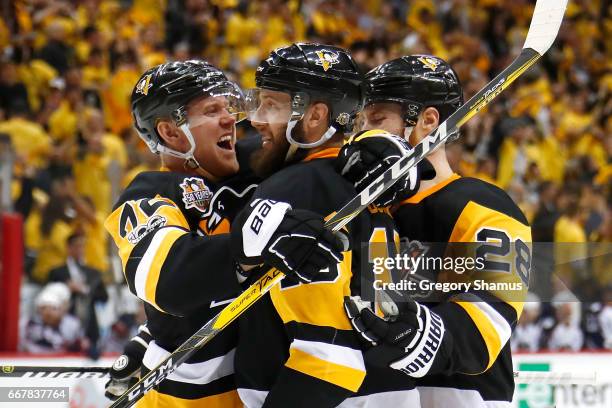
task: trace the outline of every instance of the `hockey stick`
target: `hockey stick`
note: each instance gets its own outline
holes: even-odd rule
[[[328,220],[325,225],[333,231],[338,231],[349,222],[378,197],[430,153],[440,146],[460,127],[489,103],[532,65],[550,48],[558,33],[568,0],[538,0],[534,12],[525,44],[521,53],[511,64],[455,112],[444,122],[405,156],[394,164]],[[285,276],[277,269],[270,269],[260,278],[180,346],[155,368],[146,374],[113,404],[111,408],[129,407],[144,395],[150,389],[161,382],[173,371],[265,294]]]
[[[76,367],[54,366],[10,366],[6,365],[0,367],[0,378],[86,378],[90,379],[103,378],[107,377],[109,373],[110,367]],[[513,375],[516,383],[525,384],[555,384],[559,385],[582,384],[595,384],[597,377],[596,372],[586,372],[582,373],[564,372],[522,371],[515,371]]]
[[[110,367],[75,367],[53,366],[10,366],[6,365],[0,367],[0,378],[85,378],[89,379],[104,378],[108,376]],[[565,372],[521,371],[514,371],[513,376],[516,383],[525,384],[549,384],[562,385],[585,384],[595,384],[597,377],[596,372],[585,372],[581,373]]]
[[[6,377],[21,378],[103,378],[109,374],[110,367],[75,367],[53,366],[18,366],[4,365],[0,367],[0,378]]]

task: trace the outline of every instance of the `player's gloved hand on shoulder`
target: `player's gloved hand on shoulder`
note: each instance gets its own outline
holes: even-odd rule
[[[147,348],[144,345],[149,343],[152,339],[150,333],[141,330],[138,335],[132,338],[126,345],[122,355],[115,360],[109,371],[110,379],[105,385],[105,396],[112,401],[116,400],[138,381],[143,357]]]
[[[360,297],[345,297],[345,310],[354,328],[368,346],[363,355],[367,363],[380,367],[389,367],[399,370],[412,377],[419,378],[429,374],[434,374],[446,372],[449,362],[449,355],[453,340],[446,333],[443,319],[427,307],[417,302],[411,301],[395,303],[395,316],[387,318],[382,318],[376,315],[370,307],[372,303],[363,301]]]
[[[411,149],[410,145],[402,138],[381,130],[375,130],[361,132],[353,136],[342,148],[335,163],[336,169],[344,178],[353,183],[357,191],[361,191],[366,187],[397,161],[408,154]],[[373,202],[376,206],[383,207],[398,203],[415,195],[419,189],[421,180],[428,180],[435,177],[435,170],[428,160],[424,159],[417,166],[412,168],[405,177],[398,181]]]
[[[231,233],[231,241],[233,256],[239,263],[247,265],[267,264],[276,268],[288,276],[294,277],[303,282],[310,282],[322,269],[335,267],[343,258],[342,252],[349,249],[348,238],[342,234],[334,234],[324,226],[324,221],[321,216],[311,211],[299,209],[295,210],[287,203],[261,199],[256,199],[243,210],[232,224]]]

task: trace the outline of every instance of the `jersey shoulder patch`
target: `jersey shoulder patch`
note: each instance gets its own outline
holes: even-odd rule
[[[213,193],[205,183],[203,179],[199,177],[186,177],[178,184],[181,189],[182,201],[186,209],[194,208],[195,209],[202,213],[206,212],[208,209],[210,201],[213,197]]]
[[[203,213],[207,212],[215,190],[215,185],[211,182],[201,177],[189,175],[181,173],[164,171],[151,171],[138,174],[121,195],[114,207],[114,210],[127,201],[138,200],[144,198],[162,197],[170,200],[178,206],[188,219],[197,220]]]

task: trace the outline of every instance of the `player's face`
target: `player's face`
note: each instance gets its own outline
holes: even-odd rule
[[[251,160],[251,165],[254,171],[260,176],[264,177],[268,176],[277,170],[283,165],[289,146],[285,134],[291,114],[291,96],[286,93],[260,89],[250,94],[251,104],[249,111],[249,118],[253,127],[258,131],[262,138],[262,148],[253,154]]]
[[[367,106],[362,113],[363,122],[362,126],[362,130],[366,130],[381,129],[396,135],[404,137],[404,123],[401,106],[396,103],[388,103],[374,103]]]
[[[61,307],[52,305],[42,305],[38,308],[41,319],[44,324],[54,327],[58,326],[63,316],[63,313]]]
[[[236,117],[228,99],[222,95],[198,100],[190,104],[187,108],[188,123],[195,142],[194,156],[205,170],[216,177],[221,178],[235,174],[239,168],[235,152],[236,134]]]

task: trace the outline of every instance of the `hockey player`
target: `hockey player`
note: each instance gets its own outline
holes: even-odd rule
[[[131,291],[145,302],[148,329],[153,340],[149,342],[142,360],[144,369],[152,369],[217,313],[224,304],[241,290],[236,264],[230,255],[229,225],[234,215],[243,205],[254,186],[245,173],[236,180],[231,178],[240,170],[236,152],[236,122],[246,117],[242,91],[219,70],[203,61],[186,61],[163,64],[144,72],[133,91],[131,101],[136,129],[151,151],[161,155],[163,171],[140,173],[124,191],[105,224],[119,250],[124,274]],[[181,365],[157,387],[147,393],[141,401],[141,406],[190,407],[194,406],[223,407],[241,406],[236,393],[233,375],[233,357],[236,344],[236,328],[229,327],[185,363]],[[291,257],[294,251],[304,250],[316,256],[318,268],[333,265],[341,258],[340,252],[320,251],[317,243],[326,243],[321,221],[321,227],[313,226],[311,231],[318,239],[295,244],[292,237],[286,239],[290,247],[276,253],[262,251],[262,260],[272,262],[279,257]],[[305,212],[294,214],[290,211],[285,222],[281,222],[269,231],[273,237],[291,230],[292,223],[316,219],[316,214]],[[108,393],[121,387],[113,387],[119,381],[129,381],[130,368],[122,369],[130,362],[120,358],[114,365],[114,381],[107,388]],[[133,351],[134,362],[144,350],[128,347],[127,352]],[[291,276],[292,270],[280,265],[282,271]],[[142,335],[132,343],[147,343]]]
[[[360,243],[367,244],[370,239],[393,240],[393,229],[388,216],[375,218],[366,211],[348,225],[347,237],[353,248],[337,266],[304,277],[301,264],[308,256],[281,259],[300,279],[288,277],[240,318],[239,345],[236,352],[235,369],[239,394],[246,407],[319,407],[380,406],[386,402],[405,407],[418,405],[418,395],[401,374],[387,368],[378,373],[385,387],[369,385],[359,343],[343,310],[343,297],[359,290]],[[286,218],[286,211],[307,209],[328,216],[356,195],[354,187],[334,171],[335,159],[361,105],[362,93],[362,77],[352,57],[345,50],[332,46],[313,44],[294,44],[274,51],[258,67],[256,73],[257,88],[249,93],[253,106],[249,111],[251,123],[262,134],[263,146],[253,157],[253,170],[268,178],[259,185],[250,203],[232,224],[232,246],[236,257],[244,265],[259,264],[260,249],[281,250],[289,245],[282,238],[270,239],[268,231]],[[294,227],[295,234],[306,232],[305,240],[310,238],[313,220]],[[366,397],[352,397],[361,388]],[[414,193],[419,185],[413,179]],[[373,231],[375,221],[380,228]]]
[[[473,290],[451,293],[432,303],[411,301],[398,303],[399,316],[387,319],[376,316],[357,299],[347,300],[347,309],[354,325],[373,346],[366,353],[366,361],[391,367],[419,380],[417,384],[422,407],[509,407],[514,390],[513,371],[509,339],[522,310],[522,301],[529,278],[531,232],[526,218],[505,192],[492,185],[477,179],[462,177],[452,172],[442,146],[428,157],[436,171],[436,178],[422,183],[417,194],[396,204],[393,216],[401,236],[422,248],[430,243],[449,243],[438,255],[461,249],[483,258],[484,269],[472,271],[472,279],[483,279],[488,282],[511,282],[521,284],[518,291]],[[415,55],[398,58],[381,65],[366,75],[366,95],[362,126],[366,129],[382,129],[405,137],[413,145],[421,141],[463,103],[462,90],[457,75],[445,61],[432,56]],[[389,143],[388,138],[375,135],[369,138],[355,139],[342,150],[340,166],[352,180],[367,185],[386,168],[366,174],[362,171],[354,173],[351,168],[375,168],[378,163],[348,163],[348,156],[367,157],[367,151],[386,152],[391,164],[406,151],[401,153],[401,145]],[[458,279],[453,271],[445,275],[440,271],[437,281]],[[402,184],[390,189],[403,189]]]

